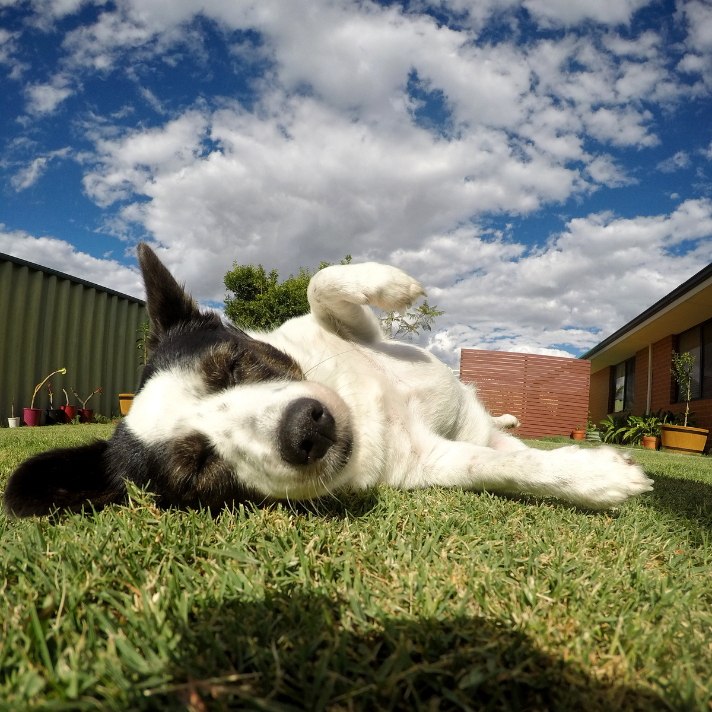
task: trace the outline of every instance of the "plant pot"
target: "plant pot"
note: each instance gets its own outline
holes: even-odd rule
[[[39,426],[41,421],[42,409],[40,408],[23,408],[23,419],[26,425],[30,427]]]
[[[573,430],[572,435],[572,436],[574,440],[582,441],[584,440],[586,435],[586,431],[584,430]]]
[[[134,393],[120,393],[119,395],[120,411],[122,416],[126,416],[130,409],[134,397]]]
[[[60,407],[64,415],[64,423],[70,423],[76,416],[76,406],[65,405]]]
[[[642,446],[650,449],[657,450],[660,444],[660,438],[655,436],[643,436],[641,442]]]
[[[88,409],[78,408],[77,410],[80,419],[80,423],[93,423],[93,416],[94,412],[93,409]]]
[[[55,408],[45,409],[45,421],[46,425],[55,425],[64,423],[64,414],[60,408],[54,409]]]
[[[585,440],[588,442],[601,442],[600,434],[598,430],[593,428],[586,431]]]
[[[15,416],[17,417],[9,417],[8,420],[8,424],[10,428],[13,428],[20,427],[20,422],[21,420],[19,416]]]
[[[701,454],[704,450],[709,429],[697,428],[666,424],[661,425],[661,437],[662,445],[666,451],[677,452],[688,454]]]

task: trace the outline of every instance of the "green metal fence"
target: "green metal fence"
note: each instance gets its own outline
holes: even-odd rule
[[[69,404],[82,407],[72,393],[73,387],[83,398],[100,386],[103,392],[92,397],[87,406],[108,417],[119,412],[119,392],[134,392],[140,375],[140,351],[136,348],[140,325],[148,318],[144,302],[134,298],[71,276],[0,253],[0,425],[6,426],[14,397],[16,415],[22,416],[22,407],[29,407],[35,386],[52,372],[63,367],[67,369],[66,375],[57,374],[51,378],[54,408],[66,404],[63,389],[69,394]],[[49,408],[49,396],[45,385],[35,399],[35,407]]]

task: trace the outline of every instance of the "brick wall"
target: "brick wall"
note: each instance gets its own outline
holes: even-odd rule
[[[637,352],[635,358],[635,387],[633,405],[631,413],[635,415],[643,414],[646,410],[647,404],[647,392],[649,351],[647,347]]]
[[[609,411],[610,395],[611,367],[607,367],[590,376],[589,405],[590,415],[592,422],[598,424],[605,418]]]
[[[675,398],[675,383],[671,373],[672,352],[675,344],[675,337],[670,335],[652,345],[653,358],[652,371],[652,389],[651,410],[654,412],[661,408],[668,409]]]

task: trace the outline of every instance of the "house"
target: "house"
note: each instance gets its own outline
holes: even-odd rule
[[[688,352],[695,358],[690,409],[697,427],[712,429],[712,263],[586,353],[581,358],[590,361],[589,407],[592,420],[597,423],[610,414],[628,414],[639,415],[661,409],[678,413],[686,409],[671,372],[673,350],[679,353]],[[707,451],[712,442],[708,438]]]
[[[68,374],[52,376],[53,401],[55,408],[65,404],[63,390],[67,391],[71,404],[80,405],[72,394],[72,387],[84,398],[101,385],[103,393],[93,396],[88,406],[106,417],[119,412],[119,392],[134,392],[140,375],[140,353],[137,348],[138,329],[148,318],[144,301],[64,273],[5,254],[0,253],[0,424],[6,426],[14,399],[15,415],[22,416],[22,407],[29,407],[35,386],[52,372],[64,367]],[[49,392],[44,387],[35,399],[35,407],[49,408]]]

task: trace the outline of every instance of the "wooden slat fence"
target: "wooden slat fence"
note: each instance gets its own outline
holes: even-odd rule
[[[460,381],[475,383],[480,398],[490,412],[496,416],[508,413],[520,418],[521,427],[512,432],[523,437],[540,437],[546,435],[569,435],[576,426],[585,427],[587,421],[590,372],[590,360],[508,352],[461,349]]]

